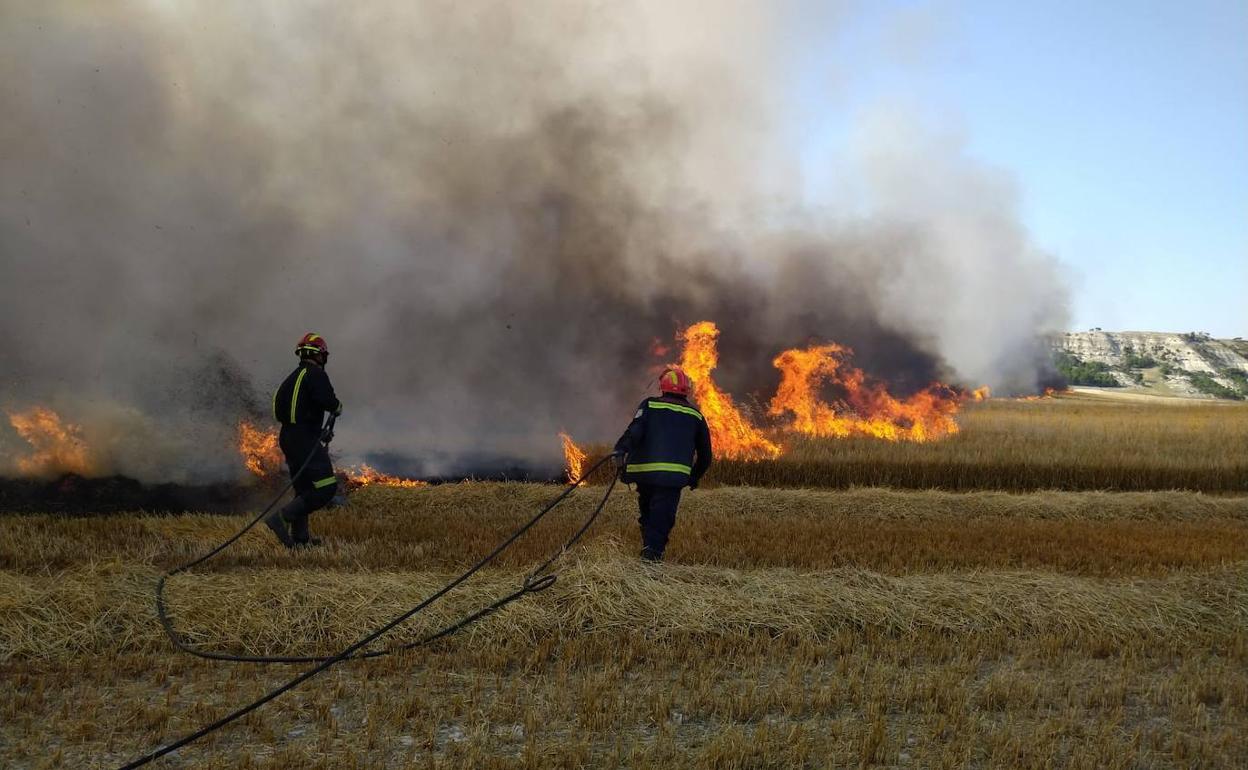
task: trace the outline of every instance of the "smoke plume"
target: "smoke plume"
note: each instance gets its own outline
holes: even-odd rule
[[[774,388],[771,355],[815,337],[851,345],[858,365],[906,390],[942,378],[1021,390],[1035,387],[1037,334],[1062,324],[1065,298],[1051,261],[1032,247],[1013,210],[1009,185],[948,147],[927,143],[898,124],[872,128],[860,147],[868,208],[856,215],[802,210],[797,157],[777,125],[786,88],[786,33],[796,21],[772,3],[395,2],[39,3],[1,0],[0,10],[0,341],[4,347],[0,405],[48,404],[82,427],[112,470],[146,478],[222,478],[238,470],[227,450],[237,418],[265,415],[270,391],[294,366],[293,344],[308,329],[326,335],[332,350],[329,370],[347,410],[335,446],[342,453],[391,452],[430,459],[471,455],[554,458],[560,427],[588,440],[613,439],[648,383],[654,340],[669,342],[682,324],[712,318],[723,328],[722,382],[742,394]]]

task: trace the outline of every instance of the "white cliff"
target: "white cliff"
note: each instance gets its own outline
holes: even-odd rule
[[[1109,373],[1123,386],[1156,391],[1173,395],[1206,396],[1193,384],[1191,375],[1203,375],[1222,386],[1245,395],[1248,381],[1248,342],[1242,339],[1220,340],[1201,333],[1107,332],[1099,329],[1085,332],[1070,332],[1051,340],[1055,352],[1062,351],[1080,361],[1101,363],[1113,368]]]

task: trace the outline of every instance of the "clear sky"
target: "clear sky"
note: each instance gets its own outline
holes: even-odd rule
[[[959,134],[971,158],[1013,174],[1020,197],[1021,215],[1036,244],[1070,268],[1072,329],[1207,331],[1217,336],[1248,336],[1248,0],[1029,2],[970,0],[860,2],[833,11],[831,3],[801,0],[802,15],[808,20],[799,68],[800,134],[804,166],[814,181],[844,147],[854,124],[881,104],[903,104],[937,130]],[[821,190],[815,182],[808,191],[817,200]]]

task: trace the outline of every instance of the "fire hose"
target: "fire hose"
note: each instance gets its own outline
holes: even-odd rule
[[[157,613],[166,634],[177,649],[194,656],[217,661],[258,663],[315,663],[318,664],[250,703],[191,733],[122,766],[120,770],[138,768],[181,748],[235,721],[343,661],[376,658],[424,646],[454,633],[529,594],[547,589],[556,582],[557,573],[547,571],[557,559],[579,541],[600,515],[619,477],[614,474],[602,497],[577,531],[548,558],[528,573],[519,589],[443,628],[418,640],[383,650],[365,651],[366,647],[428,607],[468,579],[495,559],[577,489],[581,481],[611,460],[613,456],[608,455],[592,465],[556,497],[477,563],[418,604],[362,637],[336,654],[324,656],[254,656],[212,652],[195,648],[179,635],[168,613],[163,590],[169,578],[187,571],[211,558],[239,539],[273,509],[304,471],[317,451],[332,437],[334,421],[331,417],[312,451],[290,481],[265,509],[235,534],[209,552],[165,573],[158,582],[156,590]]]

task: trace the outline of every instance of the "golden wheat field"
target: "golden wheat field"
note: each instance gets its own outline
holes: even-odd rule
[[[1147,490],[1184,489],[1248,494],[1248,407],[1238,402],[1127,401],[1065,393],[1057,397],[1034,400],[995,399],[969,406],[958,419],[963,430],[948,439],[928,443],[886,442],[862,438],[836,441],[797,439],[782,461],[771,463],[732,461],[719,464],[713,475],[723,483],[776,487],[846,487],[855,485],[963,490],[994,489],[1017,491],[1041,489]]]
[[[813,442],[792,459],[746,466],[761,486],[718,485],[687,493],[664,566],[638,564],[634,494],[621,487],[583,543],[557,561],[558,582],[432,647],[375,660],[343,663],[233,725],[154,764],[158,767],[337,768],[653,768],[928,767],[1233,768],[1248,766],[1248,498],[1218,484],[1141,487],[1145,468],[1242,470],[1246,419],[1240,407],[1143,407],[1130,419],[1108,405],[1058,402],[988,404],[966,415],[963,433],[933,453],[945,467],[1007,468],[1012,457],[1074,467],[1095,460],[1140,491],[969,489],[959,476],[944,489],[795,488],[782,464],[806,462],[806,469],[889,462],[898,474],[922,447]],[[212,663],[174,653],[156,621],[151,592],[158,574],[225,539],[250,517],[132,514],[103,517],[0,516],[0,767],[114,767],[232,710],[292,677],[307,666]],[[268,654],[331,654],[428,595],[486,552],[560,490],[553,485],[475,482],[414,489],[364,487],[342,507],[313,516],[325,547],[292,555],[255,530],[217,559],[169,582],[170,609],[188,639],[209,650]],[[517,588],[526,572],[575,530],[604,489],[591,484],[476,578],[377,644],[380,649],[413,640]]]

